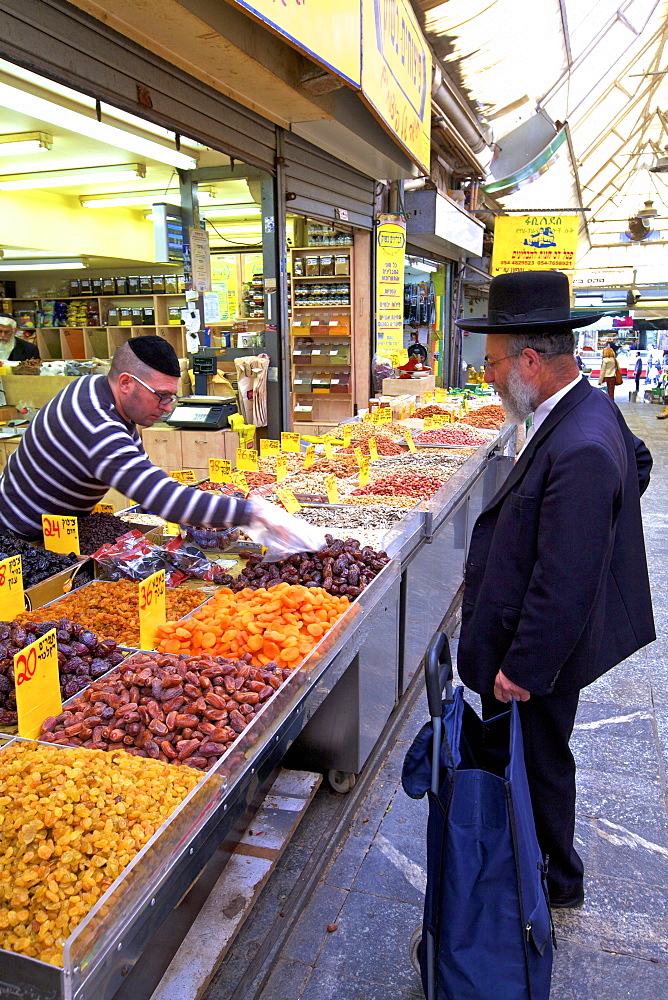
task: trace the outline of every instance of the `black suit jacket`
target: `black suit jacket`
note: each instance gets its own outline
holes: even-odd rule
[[[39,358],[39,351],[37,346],[17,336],[15,340],[15,345],[8,358],[11,361],[23,361],[32,358]]]
[[[639,498],[648,485],[652,459],[647,447],[632,435],[618,409],[608,396],[583,379],[560,400],[531,439],[501,489],[478,517],[473,531],[466,568],[458,667],[463,682],[480,693],[491,693],[499,668],[513,682],[537,695],[578,690],[655,638]]]

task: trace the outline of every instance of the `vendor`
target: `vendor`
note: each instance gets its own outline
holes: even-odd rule
[[[42,538],[42,514],[86,516],[111,487],[168,521],[207,527],[225,527],[233,525],[272,526],[272,504],[259,500],[247,501],[215,495],[181,485],[149,461],[141,442],[136,425],[148,427],[170,412],[177,398],[180,370],[177,354],[165,339],[155,336],[131,338],[115,352],[109,375],[80,376],[38,412],[7,464],[0,481],[0,526],[30,540]]]
[[[37,346],[22,338],[16,336],[17,324],[13,317],[7,313],[0,313],[0,364],[5,361],[21,362],[31,358],[39,359],[39,352]]]

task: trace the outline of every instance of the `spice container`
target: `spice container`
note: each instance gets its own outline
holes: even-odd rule
[[[181,325],[182,321],[181,312],[181,306],[169,306],[168,309],[168,325]]]
[[[153,290],[153,279],[152,275],[141,275],[139,280],[140,282],[140,294],[152,294]]]
[[[319,276],[320,272],[320,258],[315,256],[304,257],[305,263],[305,272],[306,276]]]
[[[131,307],[122,307],[118,310],[119,318],[119,326],[132,326],[132,311]]]
[[[107,326],[115,326],[119,325],[119,309],[116,307],[110,307],[107,314]]]
[[[304,258],[296,256],[293,260],[293,277],[304,277]]]
[[[164,294],[166,289],[165,284],[165,275],[153,275],[152,278],[152,290],[153,294]]]
[[[91,278],[91,284],[92,294],[96,296],[102,295],[102,278]]]
[[[115,280],[115,290],[117,295],[128,295],[128,283],[126,277],[117,277]]]
[[[320,257],[320,276],[334,276],[335,272],[334,257],[333,255],[324,255]]]
[[[102,291],[105,296],[112,295],[116,295],[116,283],[115,278],[112,277],[102,278]]]
[[[166,294],[178,294],[178,279],[176,275],[165,275],[164,282],[165,280],[165,288],[164,290]]]
[[[142,325],[149,326],[155,326],[155,311],[153,307],[142,307]]]

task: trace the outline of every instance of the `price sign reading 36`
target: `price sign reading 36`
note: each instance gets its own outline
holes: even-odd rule
[[[140,627],[140,645],[142,649],[149,650],[155,649],[157,642],[157,630],[159,626],[164,626],[166,618],[165,583],[165,570],[160,570],[139,583],[138,603]]]

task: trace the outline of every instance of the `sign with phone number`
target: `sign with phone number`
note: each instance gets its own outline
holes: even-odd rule
[[[140,647],[145,650],[152,650],[156,648],[158,627],[164,625],[166,621],[165,582],[165,570],[160,570],[139,583],[138,602],[140,629]]]
[[[32,740],[39,736],[43,722],[47,717],[59,715],[62,710],[58,664],[57,637],[55,628],[45,633],[14,656],[14,672],[19,735]]]

